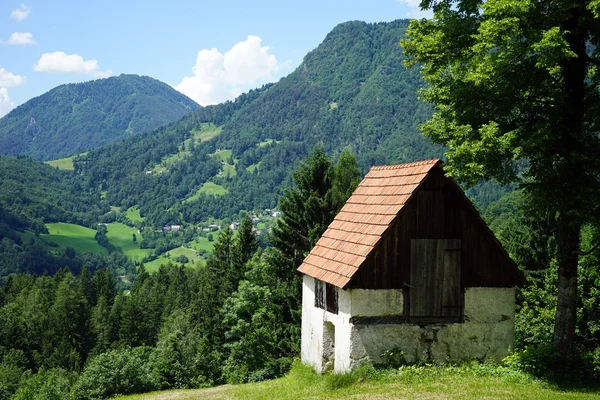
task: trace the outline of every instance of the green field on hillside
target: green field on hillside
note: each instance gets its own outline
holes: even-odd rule
[[[214,239],[213,241],[209,241],[207,237],[198,237],[196,243],[196,240],[189,243],[189,245],[197,251],[199,251],[204,250],[211,253],[214,247]],[[213,238],[216,239],[218,235],[218,232],[212,232]]]
[[[223,127],[218,127],[211,123],[202,123],[199,129],[195,129],[190,132],[194,137],[196,143],[204,142],[208,141],[217,136],[221,133]]]
[[[39,235],[45,240],[56,243],[62,248],[71,247],[78,251],[84,251],[108,254],[108,251],[103,247],[98,244],[94,238],[96,231],[92,229],[73,224],[65,223],[49,223],[45,225],[48,228],[49,234],[45,234]]]
[[[107,231],[106,235],[112,245],[120,247],[123,252],[123,254],[132,260],[140,260],[153,251],[150,249],[140,249],[139,245],[142,239],[141,235],[136,228],[130,227],[122,223],[116,222],[107,224]],[[136,234],[136,243],[133,242],[133,234]]]
[[[185,200],[187,202],[197,200],[200,194],[215,195],[223,195],[229,192],[228,190],[222,186],[221,186],[209,181],[204,183],[201,188],[196,191],[197,192]]]
[[[178,247],[167,252],[171,260],[176,260],[179,256],[183,255],[187,257],[190,263],[195,263],[201,259],[201,258],[196,250],[182,247]]]
[[[130,220],[134,222],[143,222],[145,218],[141,216],[139,208],[137,206],[133,206],[126,210],[126,217]]]
[[[297,365],[284,378],[241,385],[228,385],[205,389],[183,390],[175,390],[120,397],[121,400],[151,400],[172,399],[176,400],[207,399],[333,399],[421,399],[426,400],[449,399],[507,399],[558,400],[567,399],[578,400],[599,399],[600,389],[574,390],[563,390],[523,373],[503,367],[485,366],[463,367],[441,367],[427,366],[403,367],[399,369],[377,370],[371,367],[363,368],[350,374],[336,375],[331,374],[319,376],[308,367]]]
[[[56,167],[63,170],[74,170],[73,157],[69,157],[67,158],[63,158],[49,161],[45,162],[47,164],[53,167]]]

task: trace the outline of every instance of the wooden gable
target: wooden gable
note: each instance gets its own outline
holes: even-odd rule
[[[430,160],[421,162],[385,167],[373,167],[300,267],[300,272],[342,288],[389,289],[410,289],[411,280],[418,279],[419,274],[411,269],[411,261],[416,264],[414,253],[415,240],[454,240],[460,242],[460,249],[452,249],[460,255],[459,281],[461,290],[467,287],[513,287],[522,282],[523,276],[487,226],[471,203],[453,179],[444,176],[440,160]]]

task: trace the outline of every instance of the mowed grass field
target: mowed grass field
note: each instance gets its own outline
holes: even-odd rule
[[[56,167],[63,170],[74,170],[73,157],[67,157],[69,158],[55,159],[57,160],[46,161],[45,163],[53,167]]]
[[[98,244],[94,238],[96,230],[73,224],[65,223],[49,223],[45,225],[48,228],[49,234],[44,234],[40,235],[44,240],[56,243],[62,248],[71,247],[78,251],[94,252],[104,254],[108,254],[108,251],[103,247]]]
[[[137,228],[130,227],[122,223],[116,222],[107,224],[107,233],[106,235],[112,245],[120,247],[124,254],[126,256],[132,260],[140,260],[153,251],[150,249],[140,249],[139,243],[142,239],[141,233],[138,233]],[[136,243],[133,242],[133,234],[136,234]]]
[[[228,190],[222,186],[209,181],[204,183],[201,188],[197,190],[194,194],[186,199],[185,202],[193,201],[197,199],[201,194],[214,195],[218,196],[228,193]]]
[[[434,400],[449,399],[458,400],[467,399],[588,400],[600,398],[600,389],[565,390],[536,379],[526,374],[503,367],[437,367],[429,366],[382,370],[363,368],[351,374],[318,376],[308,367],[296,365],[284,378],[240,385],[228,385],[205,389],[183,390],[175,390],[120,397],[121,400],[154,400],[171,399],[175,400],[204,399],[286,399],[290,400],[305,399],[405,399]]]
[[[143,222],[145,218],[141,216],[139,208],[137,206],[133,206],[126,210],[126,215],[128,219],[134,222]]]

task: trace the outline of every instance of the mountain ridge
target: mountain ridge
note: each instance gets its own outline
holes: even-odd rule
[[[164,83],[146,76],[130,75],[123,74],[118,76],[85,82],[60,85],[41,95],[34,98],[19,106],[0,119],[0,155],[26,155],[44,161],[69,156],[120,140],[125,137],[139,134],[178,120],[199,107],[195,102]]]

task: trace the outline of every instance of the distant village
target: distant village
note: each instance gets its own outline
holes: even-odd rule
[[[178,232],[182,231],[184,227],[180,224],[168,224],[163,226],[162,231],[163,233]],[[220,230],[222,226],[215,224],[211,224],[203,226],[199,226],[195,229],[202,232],[214,232]],[[282,211],[268,209],[264,209],[262,213],[263,217],[266,216],[273,218],[278,218],[282,215]],[[261,218],[255,214],[250,214],[249,216],[253,224],[256,225],[261,222]],[[235,230],[239,229],[240,223],[238,222],[233,222],[229,224],[230,229]],[[254,226],[253,231],[258,235],[262,234],[262,230],[255,228]]]

